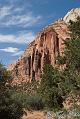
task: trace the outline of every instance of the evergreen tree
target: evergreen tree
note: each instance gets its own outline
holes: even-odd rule
[[[6,83],[8,83],[12,80],[12,76],[10,71],[7,70],[5,66],[3,66],[0,62],[0,88],[4,87],[5,88]]]
[[[47,66],[46,64],[43,70],[43,73],[40,85],[39,90],[40,95],[41,95],[46,103],[47,106],[52,108],[53,107],[57,107],[55,108],[59,107],[62,107],[63,98],[62,97],[62,89],[61,91],[59,87],[60,79],[60,74],[58,70],[53,68],[52,66],[47,64]]]

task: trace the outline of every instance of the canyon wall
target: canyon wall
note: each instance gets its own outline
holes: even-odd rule
[[[58,55],[62,55],[64,50],[64,40],[69,37],[68,33],[68,29],[66,23],[64,21],[60,20],[61,21],[58,21],[53,24],[52,24],[45,28],[39,33],[37,35],[34,41],[30,43],[30,44],[26,50],[25,50],[23,55],[18,59],[14,65],[12,63],[9,67],[9,70],[10,68],[12,72],[14,77],[13,83],[17,83],[26,82],[34,80],[40,80],[40,77],[42,73],[43,68],[45,64],[51,64],[52,66],[56,66],[56,58]]]
[[[65,48],[64,43],[65,40],[70,37],[68,31],[68,23],[67,25],[68,17],[70,21],[70,16],[68,12],[68,15],[63,18],[63,19],[56,21],[56,22],[49,25],[36,35],[36,37],[33,41],[33,42],[30,43],[27,49],[26,48],[22,56],[13,64],[9,65],[8,69],[11,70],[14,77],[14,79],[12,83],[14,84],[18,84],[26,82],[30,81],[28,82],[31,82],[33,80],[40,80],[40,77],[42,73],[44,65],[46,64],[50,64],[55,67],[55,66],[59,66],[57,64],[56,57],[59,55],[63,55],[64,49]],[[71,11],[70,14],[73,14]],[[80,7],[79,10],[80,12]],[[75,11],[74,9],[73,12]]]

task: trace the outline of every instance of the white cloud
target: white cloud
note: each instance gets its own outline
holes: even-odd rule
[[[31,26],[37,23],[41,18],[41,16],[34,16],[31,14],[32,15],[28,14],[27,14],[25,15],[19,15],[10,17],[7,21],[6,19],[6,22],[3,22],[2,25],[5,26],[9,27],[10,26],[15,26],[18,25],[16,26],[26,27]]]
[[[18,7],[14,9],[14,12],[19,12],[23,11],[24,8],[20,8]]]
[[[30,32],[26,32],[28,33],[20,33],[16,35],[10,34],[0,34],[0,42],[3,43],[12,43],[23,44],[27,44],[33,40],[35,36],[34,37],[34,33]]]
[[[17,49],[19,48],[9,47],[5,47],[7,48],[0,49],[0,51],[2,51],[7,53],[11,53],[13,57],[14,56],[18,56],[22,55],[24,51]]]
[[[0,51],[2,51],[10,53],[16,53],[20,50],[17,48],[12,47],[8,47],[6,48],[0,49]]]
[[[0,19],[2,19],[9,15],[11,15],[11,12],[12,6],[4,6],[0,8]]]
[[[21,56],[22,55],[24,51],[21,51],[17,52],[11,55],[14,56]]]
[[[9,6],[4,6],[0,8],[0,25],[6,27],[15,26],[19,26],[24,27],[31,26],[35,24],[41,20],[42,16],[40,15],[35,15],[30,11],[28,10],[24,11],[25,8],[21,7],[22,8],[18,7],[14,7],[13,5]]]

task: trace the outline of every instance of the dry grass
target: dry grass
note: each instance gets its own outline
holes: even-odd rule
[[[27,112],[27,116],[24,115],[22,118],[23,119],[46,119],[46,117],[43,112],[39,111],[35,111],[31,112]]]

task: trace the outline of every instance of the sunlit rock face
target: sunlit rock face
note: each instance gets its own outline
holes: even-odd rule
[[[44,65],[46,64],[50,64],[55,67],[56,66],[58,67],[57,63],[56,58],[58,55],[63,55],[65,46],[64,45],[64,41],[68,38],[70,37],[68,31],[68,25],[66,21],[68,21],[68,16],[70,20],[70,17],[69,17],[72,13],[71,11],[70,14],[68,12],[68,15],[64,17],[64,19],[59,20],[54,23],[51,24],[46,27],[47,28],[42,29],[42,31],[37,34],[33,42],[30,43],[27,49],[26,48],[22,56],[17,60],[15,64],[11,64],[9,67],[9,70],[11,70],[13,74],[14,78],[13,82],[11,83],[15,84],[19,84],[23,82],[29,82],[27,81],[31,82],[33,80],[40,80],[41,75],[43,70]],[[58,66],[61,68],[62,68],[62,66]],[[72,11],[74,10],[70,10]]]
[[[67,13],[63,19],[67,24],[70,20],[75,21],[78,16],[80,16],[80,8],[75,8],[77,9],[73,9]]]

